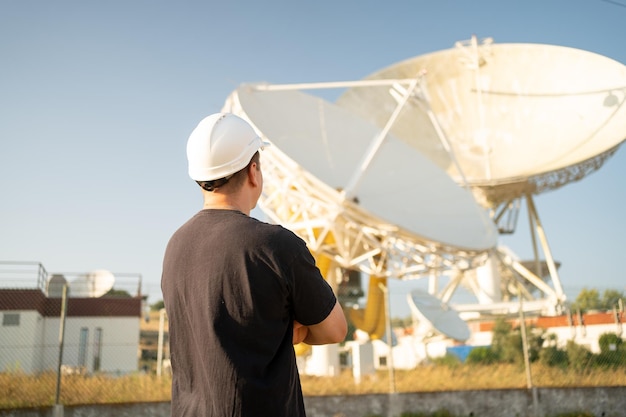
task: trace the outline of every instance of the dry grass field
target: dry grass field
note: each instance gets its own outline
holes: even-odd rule
[[[444,366],[420,366],[410,371],[394,371],[396,392],[423,392],[469,390],[526,388],[527,384],[524,369],[518,365]],[[169,401],[171,379],[166,376],[161,378],[151,375],[136,374],[117,377],[101,375],[68,375],[62,377],[61,402],[66,405],[104,403],[148,402]],[[46,406],[54,404],[56,392],[56,374],[50,373],[33,376],[13,372],[0,374],[0,409]],[[594,369],[592,373],[534,365],[532,373],[532,382],[536,387],[626,386],[626,371],[624,367],[613,369]],[[349,370],[336,377],[316,377],[303,375],[301,378],[304,394],[308,396],[319,395],[353,395],[390,392],[389,372],[381,371],[364,378],[357,384]]]
[[[523,389],[528,387],[524,368],[513,364],[500,365],[464,366],[451,367],[443,366],[425,366],[407,371],[395,371],[394,385],[397,392],[428,392],[466,390],[501,389]],[[540,387],[557,387],[626,386],[626,369],[604,370],[595,369],[591,372],[579,372],[535,365],[531,375],[533,386]],[[352,395],[389,392],[390,383],[388,371],[379,371],[374,375],[362,378],[361,382],[357,384],[349,370],[334,378],[305,376],[301,377],[304,395]]]

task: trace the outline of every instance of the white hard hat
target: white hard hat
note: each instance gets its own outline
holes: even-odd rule
[[[270,144],[260,138],[250,124],[243,119],[231,113],[216,113],[204,118],[192,132],[187,143],[188,172],[191,178],[197,181],[211,181],[226,177],[244,168],[250,161],[255,152]]]

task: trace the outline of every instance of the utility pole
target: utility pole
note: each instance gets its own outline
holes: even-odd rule
[[[61,302],[60,322],[59,339],[59,352],[57,368],[56,394],[55,396],[54,417],[63,417],[64,411],[63,406],[60,402],[61,385],[62,377],[61,379],[63,356],[64,340],[65,326],[67,307],[68,284],[66,282],[63,286]]]

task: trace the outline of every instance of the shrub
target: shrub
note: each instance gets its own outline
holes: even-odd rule
[[[580,371],[585,369],[590,366],[593,359],[593,354],[586,348],[570,340],[568,341],[565,349],[568,359],[570,367],[575,370]]]
[[[451,367],[456,367],[461,365],[461,361],[456,355],[448,353],[446,353],[446,355],[440,357],[432,358],[432,363],[435,365],[441,365]]]
[[[549,366],[565,368],[569,365],[569,361],[568,356],[566,351],[558,349],[556,346],[550,346],[541,350],[539,354],[539,363]]]
[[[472,349],[469,353],[466,359],[466,364],[493,364],[499,360],[498,356],[491,347],[480,346]]]
[[[615,351],[619,351],[623,349],[623,341],[617,334],[613,333],[605,333],[600,336],[598,341],[600,349],[602,353],[607,353]]]

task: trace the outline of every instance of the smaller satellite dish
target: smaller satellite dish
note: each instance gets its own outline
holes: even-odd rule
[[[408,294],[408,302],[413,315],[420,321],[420,326],[444,335],[458,341],[466,341],[470,336],[469,328],[466,322],[461,319],[457,311],[437,298],[429,294],[419,290],[415,290]]]
[[[63,289],[67,284],[67,280],[63,275],[59,274],[53,274],[48,278],[47,287],[47,298],[62,298],[63,294]]]
[[[70,296],[76,298],[92,298],[99,297],[107,293],[113,286],[115,279],[114,275],[110,272],[106,270],[95,270],[93,271],[79,276],[70,283]]]
[[[229,99],[236,112],[250,121],[272,143],[272,147],[263,155],[263,159],[290,160],[299,167],[293,170],[293,175],[303,176],[301,182],[315,181],[321,189],[326,185],[335,190],[353,190],[359,202],[358,206],[371,216],[368,227],[377,222],[392,224],[411,236],[413,240],[425,245],[437,244],[462,250],[481,251],[492,248],[497,241],[497,231],[487,212],[478,205],[470,192],[458,186],[446,173],[420,152],[392,135],[387,135],[384,142],[371,157],[371,164],[363,164],[373,140],[382,132],[377,126],[339,106],[298,90],[276,91],[263,91],[244,85],[233,92]],[[355,172],[360,179],[353,185]],[[334,209],[332,217],[340,224]],[[337,192],[335,199],[339,201],[341,193]],[[263,175],[271,175],[267,169]],[[339,206],[338,211],[345,211]]]

